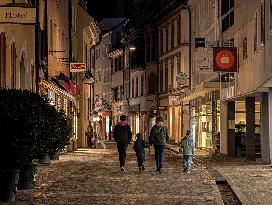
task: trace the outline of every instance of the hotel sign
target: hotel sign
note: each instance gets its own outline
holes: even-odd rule
[[[24,24],[35,24],[36,22],[36,8],[30,7],[32,8],[18,7],[0,7],[0,23],[5,23]]]

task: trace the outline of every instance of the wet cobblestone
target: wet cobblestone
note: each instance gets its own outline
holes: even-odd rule
[[[128,156],[126,166],[126,172],[122,173],[119,169],[118,162],[118,156],[114,143],[107,147],[115,149],[81,149],[74,153],[70,153],[60,156],[60,160],[54,161],[48,166],[43,165],[38,167],[37,185],[33,190],[18,191],[16,202],[10,204],[37,205],[42,204],[46,205],[53,204],[59,205],[92,204],[118,205],[127,204],[180,204],[184,205],[195,204],[203,205],[218,204],[223,204],[217,187],[215,183],[209,176],[206,169],[199,165],[194,165],[193,170],[187,175],[182,172],[182,166],[180,156],[172,155],[169,150],[165,159],[165,166],[161,174],[154,171],[154,155],[146,153],[146,171],[142,172],[138,172],[136,158],[130,146]]]

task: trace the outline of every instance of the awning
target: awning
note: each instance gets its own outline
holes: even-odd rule
[[[75,103],[76,103],[76,98],[65,90],[60,88],[60,87],[57,86],[52,83],[49,82],[45,80],[42,80],[40,83],[41,86],[52,91],[58,93],[56,94],[60,94],[64,96],[69,100]]]
[[[196,99],[200,97],[204,97],[206,94],[216,90],[220,91],[220,82],[203,82],[182,94],[181,95],[181,100],[184,101],[190,101]],[[221,82],[221,88],[225,88],[227,87],[229,83],[227,82]]]
[[[53,80],[55,79],[57,84],[62,86],[67,92],[74,94],[80,94],[80,90],[73,81],[66,76],[62,73],[59,74],[59,75],[54,78],[50,78]]]

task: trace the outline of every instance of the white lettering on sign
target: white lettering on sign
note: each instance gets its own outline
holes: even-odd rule
[[[70,72],[85,72],[86,70],[86,63],[70,63]]]
[[[30,7],[32,8],[24,7],[0,7],[0,23],[7,23],[26,24],[35,24],[36,22],[36,8]]]

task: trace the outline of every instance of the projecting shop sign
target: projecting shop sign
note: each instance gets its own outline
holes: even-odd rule
[[[25,24],[35,24],[36,22],[36,8],[15,7],[0,7],[0,23],[6,23]]]
[[[213,67],[214,71],[225,72],[237,72],[237,48],[235,47],[215,47],[217,48],[213,48]]]
[[[86,63],[70,63],[70,72],[82,72],[86,71]]]

